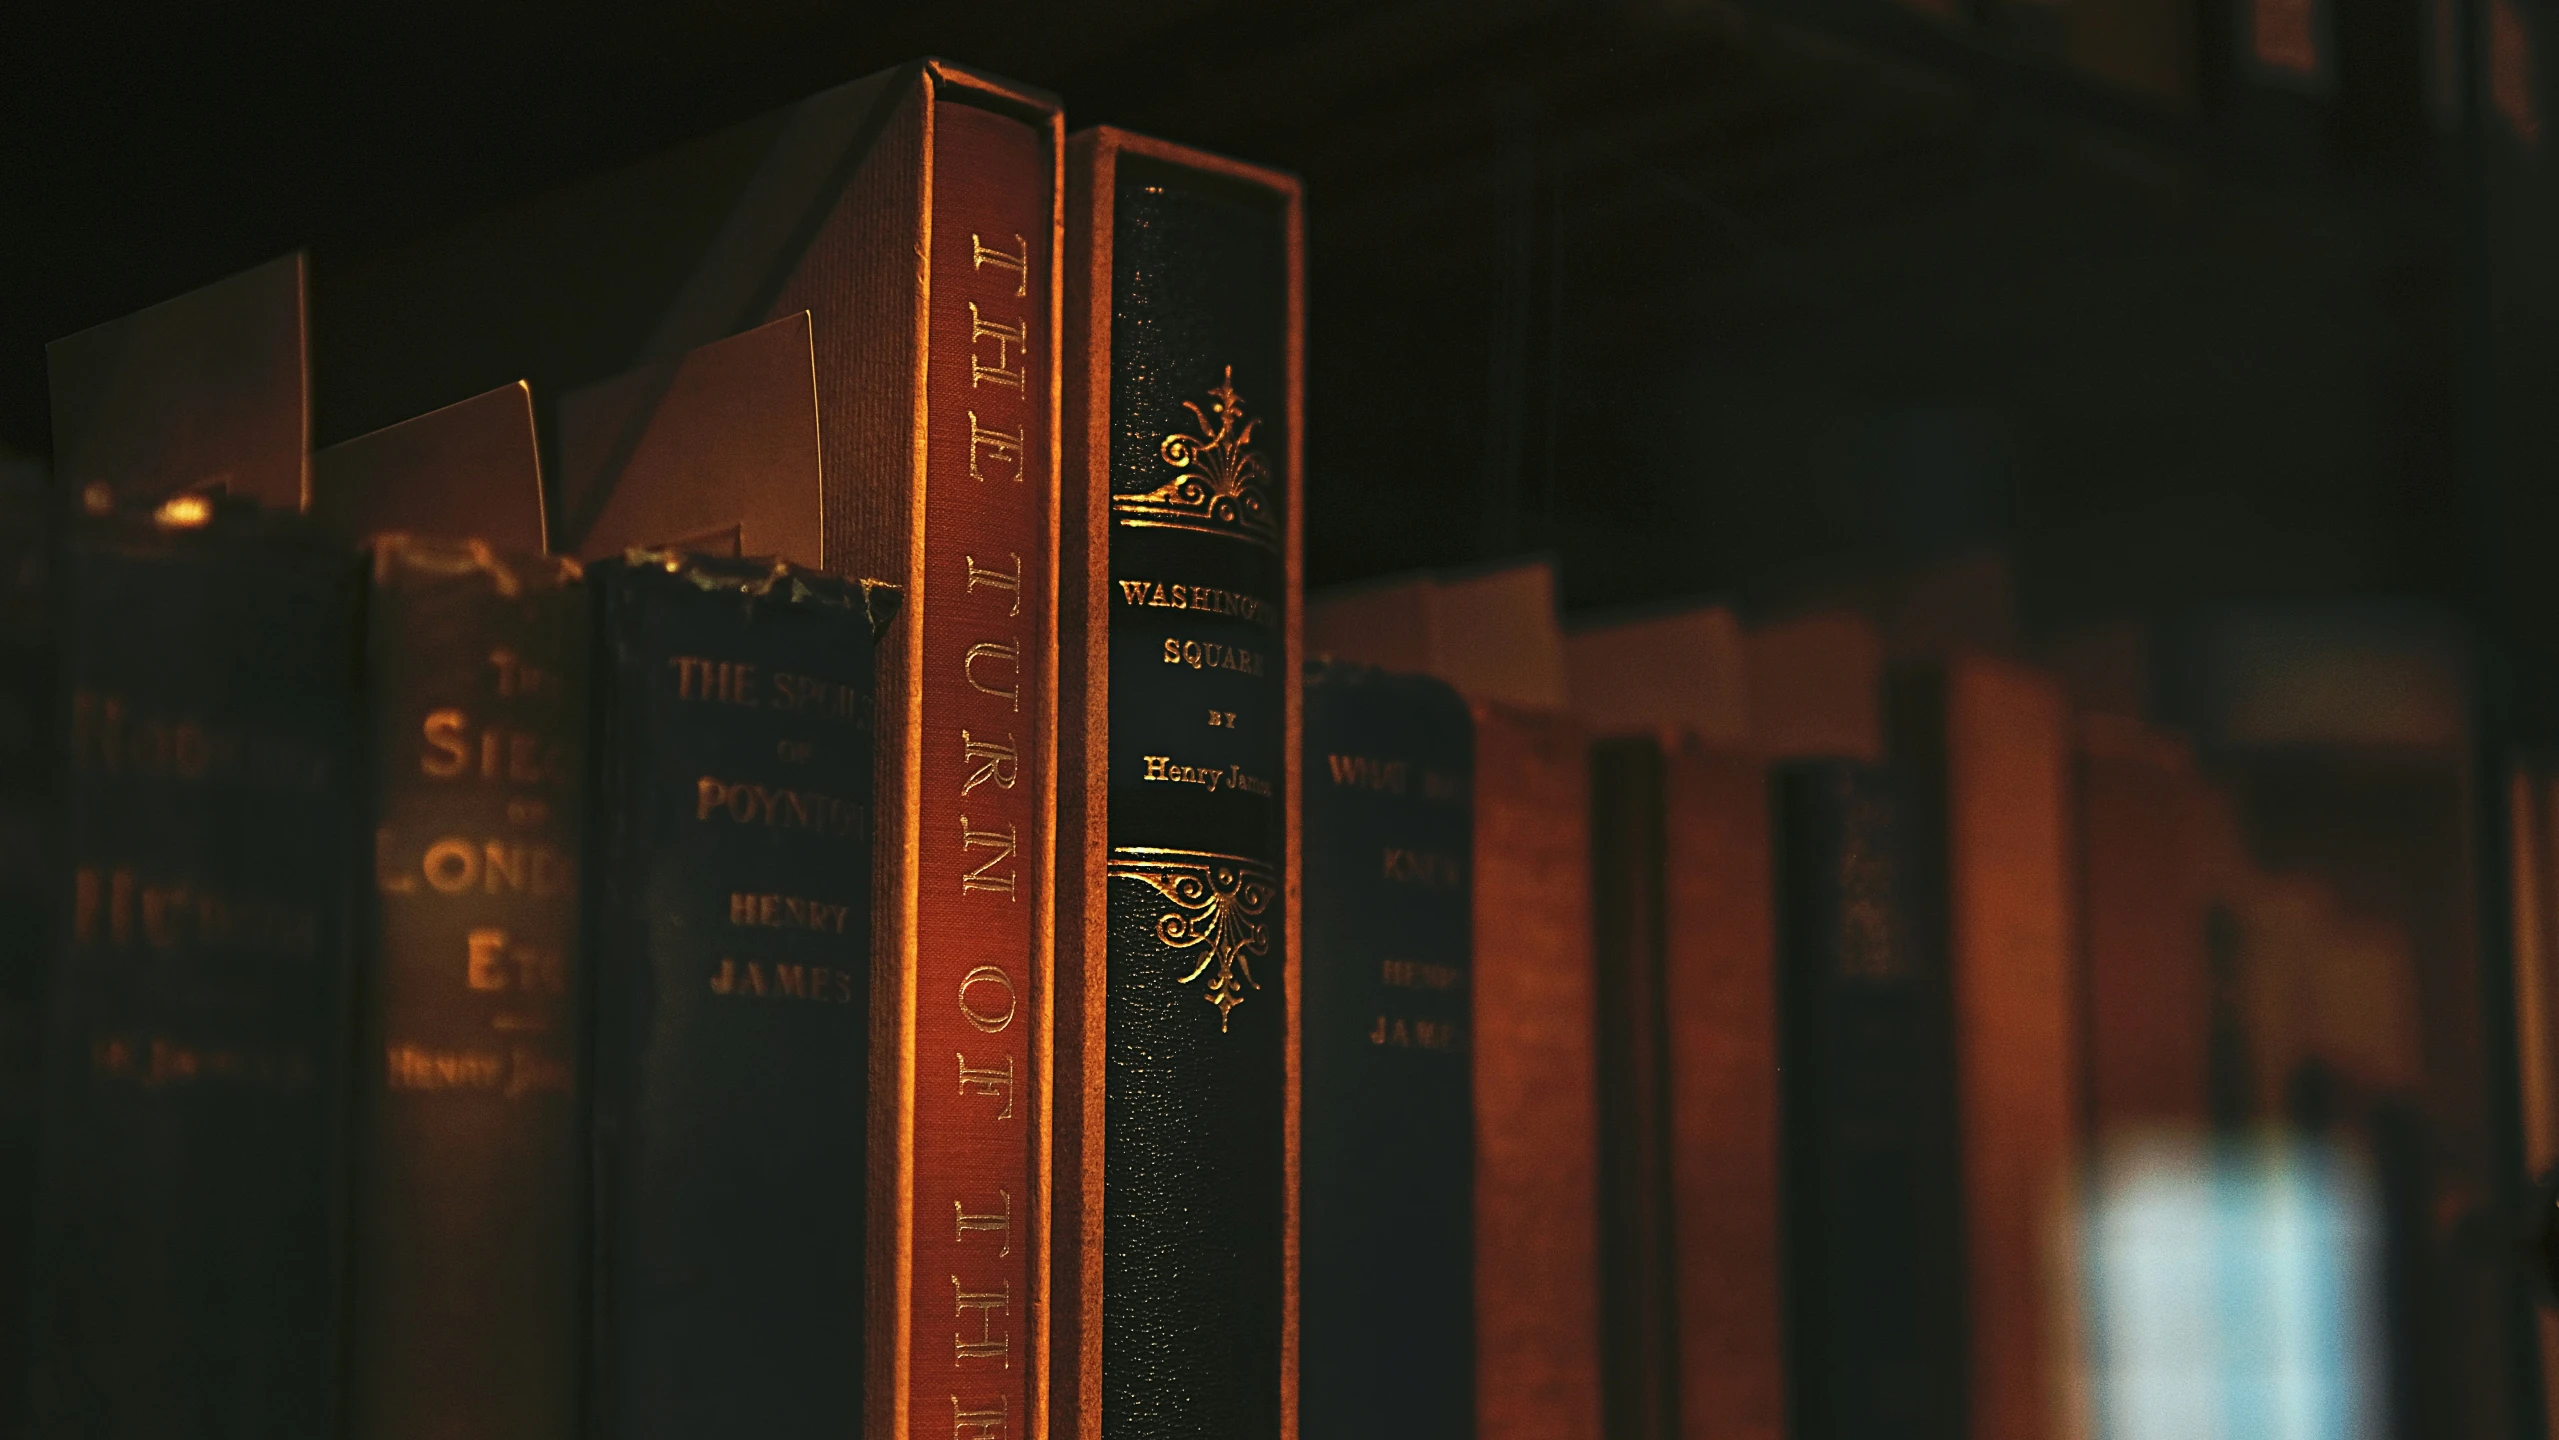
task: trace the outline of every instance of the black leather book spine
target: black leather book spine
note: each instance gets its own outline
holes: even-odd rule
[[[1874,766],[1829,762],[1788,767],[1778,787],[1779,924],[1791,1434],[1813,1440],[1890,1435],[1952,1440],[1963,1432],[1962,1255],[1947,969],[1938,917],[1928,797],[1903,774]]]
[[[1288,1016],[1284,979],[1286,669],[1283,519],[1288,270],[1283,215],[1269,194],[1126,153],[1117,166],[1113,230],[1108,810],[1102,1416],[1110,1440],[1273,1437],[1281,1428]]]
[[[552,1440],[575,1433],[583,1348],[582,1147],[575,1080],[580,1044],[574,982],[590,636],[584,588],[569,561],[395,537],[376,542],[366,623],[367,787],[373,870],[358,948],[357,1187],[352,1223],[348,1404],[352,1434],[371,1440]]]
[[[0,934],[10,938],[0,950],[0,1440],[10,1440],[24,1431],[28,1246],[38,1147],[41,1035],[52,950],[54,846],[58,838],[57,682],[51,600],[57,566],[58,508],[42,467],[0,464]]]
[[[1419,1440],[1464,1440],[1474,1434],[1473,1199],[1471,992],[1472,720],[1462,699],[1440,681],[1318,662],[1305,672],[1301,926],[1303,1047],[1300,1424],[1306,1436],[1388,1435]]]
[[[875,718],[872,621],[860,586],[767,562],[637,556],[589,568],[601,639],[588,957],[594,1008],[595,1432],[628,1440],[850,1436],[862,1431],[866,1122]]]
[[[1669,1012],[1666,985],[1666,765],[1661,746],[1650,738],[1601,741],[1592,750],[1592,889],[1599,1028],[1598,1047],[1603,1395],[1607,1435],[1632,1440],[1671,1440],[1680,1433],[1673,1231]]]
[[[350,807],[359,568],[351,553],[307,539],[296,523],[248,512],[172,506],[179,529],[118,520],[82,526],[67,552],[62,640],[67,693],[62,905],[46,1042],[31,1391],[32,1434],[148,1440],[315,1440],[333,1427],[342,1070],[346,1040],[347,902],[356,874]]]

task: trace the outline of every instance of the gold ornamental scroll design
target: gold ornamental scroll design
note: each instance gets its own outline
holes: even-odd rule
[[[1155,934],[1167,947],[1196,961],[1176,982],[1186,986],[1207,977],[1204,999],[1219,1009],[1221,1033],[1229,1031],[1232,1013],[1259,984],[1251,971],[1254,959],[1268,959],[1271,941],[1269,917],[1279,889],[1275,873],[1260,861],[1211,852],[1141,847],[1114,847],[1107,866],[1108,878],[1142,883],[1169,906],[1154,922]]]
[[[1280,542],[1280,520],[1271,494],[1269,464],[1251,448],[1261,417],[1250,414],[1244,397],[1234,387],[1231,363],[1219,384],[1208,391],[1206,404],[1192,400],[1181,402],[1190,415],[1190,427],[1165,434],[1158,445],[1159,459],[1177,473],[1152,490],[1112,496],[1113,518],[1130,525],[1181,529],[1240,537],[1276,552]]]

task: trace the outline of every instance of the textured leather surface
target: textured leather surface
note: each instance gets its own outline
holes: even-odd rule
[[[30,1434],[156,1440],[318,1440],[332,1424],[336,1129],[347,938],[357,568],[350,554],[309,540],[296,522],[226,513],[202,530],[166,535],[120,524],[82,528],[67,560],[65,651],[69,698],[64,857],[69,875],[48,1029]]]
[[[1282,566],[1276,543],[1239,524],[1142,524],[1115,505],[1110,696],[1102,1430],[1112,1440],[1275,1436],[1280,1419],[1286,1022],[1281,917],[1285,736]],[[1286,304],[1283,218],[1275,198],[1191,171],[1123,157],[1116,194],[1112,425],[1114,501],[1158,490],[1182,472],[1167,436],[1214,436],[1221,404],[1256,418],[1249,438],[1227,431],[1229,461],[1255,455],[1270,479],[1259,492],[1276,537],[1283,484]],[[1221,972],[1233,1006],[1209,1003]]]
[[[1902,773],[1848,762],[1789,766],[1778,785],[1781,981],[1793,1434],[1830,1440],[1887,1434],[1948,1440],[1962,1431],[1961,1247],[1943,954],[1935,926],[1927,796]]]
[[[598,1432],[638,1440],[732,1434],[789,1439],[853,1435],[861,1429],[873,670],[870,621],[853,586],[811,574],[694,557],[680,565],[607,563],[589,569],[606,640],[597,675],[601,730],[588,967],[594,983]],[[684,660],[755,668],[715,676]]]
[[[583,1141],[574,1076],[582,1052],[575,966],[590,637],[585,588],[559,561],[397,539],[380,541],[367,617],[367,712],[373,872],[358,948],[357,1185],[352,1217],[348,1411],[356,1434],[375,1440],[550,1440],[576,1428],[584,1332]]]
[[[1319,662],[1306,671],[1302,856],[1303,1078],[1300,1420],[1305,1436],[1389,1435],[1420,1440],[1464,1440],[1474,1432],[1473,1183],[1471,1054],[1472,724],[1462,699],[1437,680]]]

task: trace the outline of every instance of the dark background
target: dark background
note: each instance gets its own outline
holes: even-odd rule
[[[2540,330],[2538,119],[2482,100],[2466,133],[2454,11],[2435,0],[2331,0],[2311,12],[2320,50],[2306,74],[2261,62],[2248,6],[2313,0],[2071,0],[2068,4],[1819,0],[1309,4],[820,4],[751,0],[717,5],[24,7],[1,25],[0,445],[46,448],[41,344],[302,245],[323,267],[922,52],[941,53],[1062,92],[1073,123],[1120,122],[1299,170],[1310,184],[1310,580],[1550,550],[1576,609],[1716,593],[1779,608],[1855,575],[1983,542],[2007,545],[2032,631],[2262,594],[2460,594],[2469,575],[2462,479],[2507,446],[2509,519],[2540,501]],[[2530,82],[2536,11],[2513,48]]]

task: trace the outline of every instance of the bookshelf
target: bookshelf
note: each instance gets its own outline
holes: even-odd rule
[[[314,5],[209,12],[147,32],[70,18],[32,41],[0,180],[14,223],[1,238],[0,445],[29,456],[46,448],[43,342],[306,244],[323,298],[334,266],[920,52],[946,54],[1064,94],[1072,121],[1147,129],[1300,173],[1309,195],[1306,576],[1311,587],[1544,554],[1576,619],[1719,596],[1749,621],[1844,605],[1909,619],[1884,644],[1922,654],[1951,631],[2051,666],[2081,702],[2180,729],[2226,787],[2258,864],[2322,876],[2354,902],[2315,919],[2262,895],[2266,923],[2398,935],[2416,980],[2393,1135],[2440,1150],[2447,1222],[2392,1239],[2446,1329],[2414,1402],[2464,1435],[2513,1435],[2537,1399],[2523,1299],[2494,1232],[2518,1166],[2511,860],[2535,833],[2490,778],[2559,746],[2559,490],[2559,265],[2547,112],[2559,16],[2512,0],[1556,0],[867,6],[856,12],[763,1],[633,18],[563,5],[499,22],[462,12],[358,21]],[[316,362],[318,442],[362,430],[333,413],[325,335]]]

